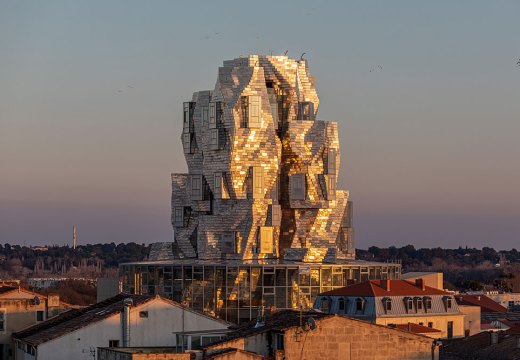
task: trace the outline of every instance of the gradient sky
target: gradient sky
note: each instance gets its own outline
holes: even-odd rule
[[[78,1],[0,1],[0,243],[37,244],[61,244],[72,241],[72,225],[77,222],[79,243],[171,241],[169,173],[186,171],[180,140],[182,103],[195,91],[213,88],[221,61],[252,53],[300,55],[305,51],[321,102],[318,118],[339,121],[342,161],[338,188],[348,188],[354,201],[357,247],[413,244],[417,247],[492,246],[501,250],[520,246],[520,67],[515,64],[520,56],[520,1],[264,1]]]

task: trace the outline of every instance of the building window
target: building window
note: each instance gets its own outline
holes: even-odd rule
[[[391,311],[392,309],[392,302],[390,298],[384,298],[383,301],[385,312]]]
[[[428,322],[428,326],[429,328],[433,328],[433,322]]]
[[[453,321],[448,321],[447,324],[447,337],[449,338],[453,338]]]
[[[294,174],[290,176],[290,188],[291,200],[305,200],[305,174]]]
[[[330,149],[328,150],[327,163],[327,174],[330,175],[336,175],[336,149]]]
[[[277,333],[276,336],[276,350],[284,350],[284,334]]]
[[[192,153],[191,146],[191,140],[192,134],[190,133],[183,133],[182,135],[183,145],[183,149],[185,154],[190,154]]]
[[[148,318],[148,311],[140,311],[139,313],[139,317],[142,318]]]
[[[227,233],[223,233],[220,235],[221,245],[221,249],[222,253],[236,253],[235,240],[235,234],[234,232],[231,232]]]
[[[329,300],[326,298],[322,298],[321,306],[320,310],[325,313],[329,313],[330,306],[329,305]]]
[[[345,301],[342,297],[340,300],[339,298],[338,307],[339,311],[344,312],[345,310]]]
[[[195,102],[184,102],[183,105],[183,132],[185,133],[189,133],[194,131],[193,126],[194,128],[193,119],[193,111],[195,107]]]
[[[223,197],[223,175],[221,172],[218,172],[214,173],[214,197],[217,199],[222,199]]]
[[[111,348],[115,347],[119,347],[119,340],[109,340],[109,347]]]
[[[243,108],[244,106],[243,114],[245,114],[247,118],[247,127],[252,128],[261,128],[261,97],[256,95],[250,95],[252,96],[243,97]]]
[[[255,166],[254,168],[253,166],[253,198],[255,199],[259,199],[264,198],[264,178],[263,169],[264,168]]]
[[[424,308],[427,310],[431,310],[432,308],[432,301],[431,297],[427,297],[429,296],[423,298],[424,305]]]
[[[36,311],[36,320],[39,322],[44,321],[44,311],[38,310],[40,311]]]
[[[192,175],[191,178],[191,189],[192,199],[195,200],[203,200],[202,181],[202,175]]]
[[[208,122],[208,107],[203,107],[201,108],[202,116],[202,124],[207,124]],[[211,124],[210,122],[210,126],[211,128]]]
[[[213,150],[218,150],[219,148],[219,129],[213,128],[215,129],[210,129],[210,149]]]
[[[275,204],[271,205],[271,222],[272,226],[280,226],[281,224],[281,205],[278,205]]]
[[[445,310],[447,311],[452,308],[452,300],[451,296],[445,296],[444,295],[443,300],[445,306]]]
[[[409,297],[405,297],[404,300],[405,308],[407,312],[409,312],[413,310],[413,299]]]
[[[356,311],[363,311],[364,304],[364,300],[361,298],[357,298],[356,301]]]
[[[297,105],[299,105],[298,118],[300,120],[314,120],[314,104],[311,102],[301,102]]]
[[[336,198],[336,176],[334,175],[328,175],[327,178],[327,200],[335,200]]]
[[[0,309],[0,332],[5,332],[7,327],[6,324],[6,310],[4,309]]]
[[[422,310],[422,299],[418,297],[415,298],[416,303],[416,307],[417,311]]]
[[[273,252],[273,228],[268,226],[264,226],[260,227],[260,253],[265,254],[272,254]]]
[[[174,226],[180,227],[184,226],[184,207],[175,207],[174,210]]]

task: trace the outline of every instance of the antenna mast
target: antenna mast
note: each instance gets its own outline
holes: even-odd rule
[[[73,229],[73,248],[75,251],[77,243],[77,239],[76,224],[74,224]]]

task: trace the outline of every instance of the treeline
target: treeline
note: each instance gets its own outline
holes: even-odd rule
[[[81,245],[74,249],[68,246],[53,246],[31,247],[6,244],[0,244],[0,271],[2,276],[16,276],[21,277],[51,275],[68,275],[72,276],[78,274],[96,276],[102,275],[109,269],[116,269],[119,263],[144,260],[148,256],[149,245],[132,243],[121,243],[116,245],[115,243]]]
[[[446,249],[440,248],[424,248],[416,249],[412,244],[398,248],[393,246],[387,248],[371,247],[367,250],[357,249],[357,259],[376,261],[386,261],[401,260],[404,272],[419,271],[439,271],[444,273],[445,287],[453,289],[466,290],[492,290],[520,292],[520,254],[516,249],[497,251],[487,246],[481,249],[471,248]]]

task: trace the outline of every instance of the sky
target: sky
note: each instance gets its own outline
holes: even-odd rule
[[[0,243],[35,245],[71,243],[73,223],[78,225],[78,243],[172,241],[173,234],[170,222],[170,173],[187,171],[179,138],[182,130],[182,104],[196,91],[213,89],[222,61],[250,54],[284,54],[298,59],[304,51],[320,97],[319,119],[339,121],[342,158],[338,188],[349,189],[355,206],[356,247],[413,245],[417,247],[491,246],[500,249],[520,248],[520,66],[515,65],[520,57],[519,1],[261,1],[221,1],[45,0],[0,0]]]

